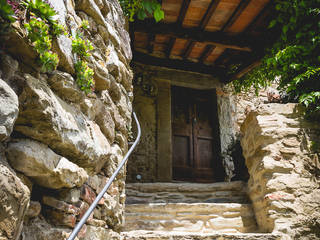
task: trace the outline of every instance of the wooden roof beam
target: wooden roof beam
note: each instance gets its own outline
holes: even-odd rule
[[[188,8],[190,4],[191,0],[184,0],[181,6],[181,7],[177,21],[177,23],[176,24],[181,27],[182,27],[183,22],[185,18]],[[168,46],[165,53],[167,58],[169,58],[171,54],[171,52],[173,48],[176,41],[176,37],[172,36],[170,39]]]
[[[177,21],[177,25],[178,23],[181,27],[182,25],[184,20],[189,6],[191,1],[192,0],[184,0],[181,6],[181,7]]]
[[[222,32],[207,32],[197,28],[182,28],[175,24],[171,24],[159,23],[155,24],[151,22],[145,21],[138,21],[134,23],[134,28],[136,32],[140,32],[149,34],[153,33],[154,34],[161,34],[169,36],[173,38],[178,38],[196,41],[197,42],[201,42],[225,48],[229,48],[242,51],[253,51],[248,43],[251,41],[244,36],[243,37],[235,36],[229,36]],[[252,38],[252,43],[255,43]]]
[[[135,51],[133,54],[133,61],[148,65],[150,65],[175,69],[186,71],[199,73],[213,75],[220,78],[221,79],[225,79],[224,70],[224,69],[217,67],[209,66],[202,64],[186,61],[171,59],[154,57],[147,54],[141,52]]]
[[[151,33],[149,34],[148,35],[148,42],[147,49],[148,53],[152,53],[154,48],[155,36],[155,34]]]
[[[238,18],[244,10],[247,7],[251,0],[242,0],[239,4],[238,6],[233,13],[221,30],[221,31],[225,31],[226,30],[231,26],[233,25],[233,24]]]
[[[240,78],[253,69],[257,67],[261,64],[261,60],[255,60],[255,61],[248,63],[247,63],[242,66],[241,67],[238,71],[238,72],[231,76],[229,80],[229,82],[230,82],[236,79]]]
[[[195,41],[190,40],[187,44],[187,46],[183,54],[182,55],[183,58],[186,59],[187,59],[192,51],[192,50],[196,43]]]
[[[247,33],[251,31],[255,28],[257,23],[266,17],[267,14],[272,11],[272,10],[274,6],[274,1],[270,0],[262,10],[245,29],[242,34],[243,34]]]
[[[173,48],[176,41],[176,38],[172,37],[170,39],[165,53],[167,58],[169,58],[171,54],[171,52]]]
[[[215,46],[211,45],[207,45],[201,55],[199,59],[199,63],[204,63],[204,62],[207,58],[213,51],[215,48]]]
[[[217,7],[221,0],[212,0],[209,6],[200,23],[199,28],[203,30],[207,25],[210,19]]]

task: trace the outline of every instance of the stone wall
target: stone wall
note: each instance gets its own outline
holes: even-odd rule
[[[92,93],[86,94],[80,90],[75,81],[74,58],[71,47],[71,40],[61,35],[54,43],[54,49],[58,53],[60,62],[57,70],[50,73],[41,73],[36,53],[26,39],[26,31],[17,21],[12,32],[1,40],[5,47],[0,60],[0,138],[1,142],[0,155],[0,239],[13,239],[36,240],[65,239],[80,218],[114,171],[128,149],[128,137],[131,126],[132,98],[133,100],[132,73],[129,64],[131,58],[130,41],[122,11],[117,0],[61,0],[49,1],[59,15],[59,21],[64,24],[69,32],[78,28],[82,20],[88,20],[90,27],[84,36],[93,43],[94,49],[88,63],[94,70],[95,89]],[[97,208],[79,234],[78,239],[117,239],[123,220],[125,194],[124,189],[125,169],[120,174],[99,203]]]
[[[241,135],[240,128],[248,113],[268,101],[267,95],[268,89],[261,90],[257,95],[253,89],[248,92],[235,94],[232,86],[228,85],[217,89],[217,100],[220,136],[222,161],[224,166],[226,176],[225,181],[236,180],[248,180],[248,173],[242,155],[242,150],[240,144]]]
[[[250,179],[248,183],[249,194],[253,204],[257,222],[261,230],[267,232],[278,232],[286,234],[294,239],[320,239],[320,214],[320,165],[319,161],[320,143],[320,124],[317,122],[309,122],[304,120],[303,109],[296,104],[274,104],[263,104],[248,113],[241,129],[243,135],[241,143],[246,162],[250,175]]]
[[[130,182],[140,181],[145,182],[155,182],[157,174],[156,172],[157,160],[157,146],[156,142],[157,130],[157,118],[156,108],[157,104],[156,97],[156,93],[151,94],[147,91],[150,87],[149,81],[144,80],[143,82],[136,82],[134,90],[134,94],[135,98],[133,104],[134,110],[137,114],[141,127],[142,135],[139,144],[130,158],[128,163],[127,170],[128,172],[127,177],[127,181]],[[135,133],[137,129],[133,129]],[[154,82],[153,86],[157,85]]]

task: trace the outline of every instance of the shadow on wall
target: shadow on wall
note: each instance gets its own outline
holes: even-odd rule
[[[240,142],[240,136],[235,136],[237,137],[232,138],[230,143],[227,149],[222,155],[223,162],[226,178],[225,176],[225,181],[236,181],[240,180],[244,181],[248,181],[249,177],[248,169],[245,164],[245,160]]]

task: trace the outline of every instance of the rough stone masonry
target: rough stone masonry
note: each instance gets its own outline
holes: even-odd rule
[[[132,56],[129,36],[121,8],[117,0],[50,0],[49,2],[58,13],[59,19],[69,32],[78,28],[83,20],[88,20],[90,27],[84,37],[92,42],[94,49],[89,60],[90,67],[94,69],[95,91],[87,95],[79,89],[73,77],[75,60],[72,52],[71,39],[61,35],[53,44],[55,52],[59,55],[60,62],[57,71],[45,74],[40,72],[40,68],[36,63],[37,54],[27,41],[24,27],[17,22],[13,24],[13,29],[5,40],[5,51],[0,60],[0,139],[1,143],[0,154],[0,239],[48,240],[53,239],[65,239],[107,181],[128,149],[127,137],[131,124],[132,100],[132,72],[129,66]],[[79,234],[77,239],[118,239],[123,219],[124,203],[125,199],[124,186],[125,171],[123,170],[114,182]]]
[[[320,239],[320,167],[319,158],[320,128],[319,123],[305,120],[303,108],[297,104],[292,103],[284,104],[271,103],[273,104],[262,104],[248,113],[241,127],[242,138],[241,143],[249,172],[250,176],[248,187],[249,196],[252,201],[257,222],[261,231],[266,232],[281,233],[288,237],[283,239]]]

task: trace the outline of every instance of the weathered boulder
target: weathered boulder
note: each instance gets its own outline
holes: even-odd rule
[[[3,76],[0,76],[2,78],[5,80],[8,80],[15,75],[15,73],[18,69],[19,65],[18,62],[8,55],[3,54],[0,58],[0,67],[2,75]]]
[[[98,125],[88,119],[80,110],[69,105],[54,94],[46,83],[27,74],[25,74],[26,83],[23,91],[19,98],[21,106],[19,117],[16,122],[15,131],[19,132],[23,134],[46,144],[57,153],[67,158],[71,161],[86,169],[90,172],[98,172],[107,160],[110,149],[110,145],[108,141],[101,131]]]
[[[70,229],[64,228],[54,228],[50,225],[44,220],[40,218],[33,218],[23,229],[23,239],[26,240],[59,240],[57,239],[66,240],[69,235],[71,231]]]
[[[104,239],[120,239],[120,235],[116,232],[112,231],[114,230],[103,228],[105,227],[100,227],[90,226],[88,225],[86,229],[86,233],[84,235],[83,239],[97,240]],[[80,239],[82,239],[81,237]]]
[[[76,103],[80,103],[84,101],[85,96],[84,92],[80,90],[74,79],[69,73],[63,72],[56,70],[57,71],[53,71],[48,79],[48,83],[50,86],[58,96],[64,100],[69,101]]]
[[[77,0],[75,6],[77,11],[78,10],[83,11],[93,18],[97,24],[105,25],[105,20],[99,8],[95,2],[94,0]]]
[[[79,167],[65,158],[55,153],[44,144],[34,141],[26,139],[20,139],[8,144],[7,153],[8,160],[13,167],[27,176],[33,179],[38,185],[50,188],[57,189],[65,187],[70,188],[77,186],[80,186],[87,180],[88,176],[84,169]]]
[[[75,72],[74,65],[74,60],[72,50],[72,40],[64,35],[61,35],[54,41],[53,46],[53,50],[58,53],[59,61],[59,67],[60,67],[64,70],[72,74]]]
[[[18,115],[19,107],[18,98],[14,91],[10,88],[10,86],[1,79],[0,80],[0,141],[7,139],[10,135],[13,129],[13,126],[16,120]]]
[[[23,219],[26,213],[30,197],[30,192],[28,188],[22,182],[17,176],[14,171],[7,163],[3,155],[1,153],[0,158],[0,184],[1,188],[0,193],[0,239],[17,239],[20,235],[23,224]]]
[[[101,64],[100,64],[96,61],[94,61],[94,76],[95,86],[95,90],[100,91],[108,89],[110,87],[110,83],[112,80],[112,75],[109,74],[107,69]]]

